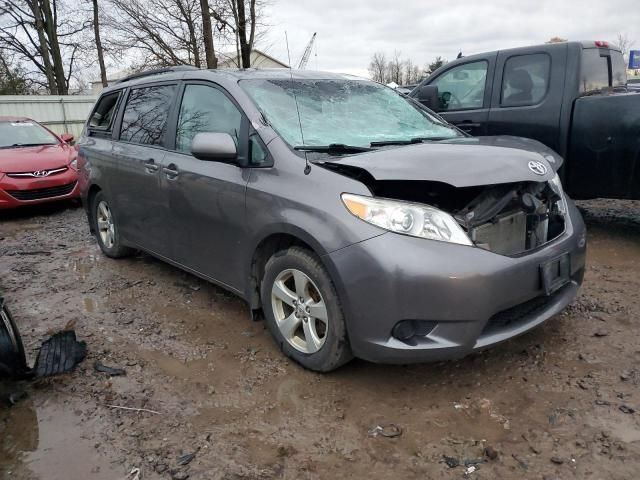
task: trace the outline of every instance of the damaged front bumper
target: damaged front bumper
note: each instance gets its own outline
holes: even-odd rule
[[[505,256],[483,249],[387,233],[328,254],[325,260],[336,282],[345,315],[351,347],[355,356],[371,361],[385,363],[409,363],[460,358],[476,350],[486,348],[523,333],[540,324],[566,307],[576,295],[583,278],[586,248],[586,232],[582,218],[572,202],[568,201],[568,221],[564,232],[555,239],[538,248],[517,256]],[[568,281],[551,294],[543,280],[543,266],[563,256],[569,258]],[[409,322],[414,326],[414,335],[399,335],[399,322]]]

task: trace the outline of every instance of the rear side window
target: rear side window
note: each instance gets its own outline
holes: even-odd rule
[[[539,54],[523,55],[510,57],[505,63],[502,86],[501,105],[505,107],[512,106],[521,106],[534,105],[540,103],[545,97],[548,92],[551,60],[549,56],[543,52]]]
[[[131,90],[124,111],[120,133],[120,140],[135,143],[150,145],[161,145],[166,126],[169,113],[176,89],[175,84],[140,88]]]
[[[176,150],[187,153],[191,151],[191,144],[195,135],[202,132],[229,133],[235,140],[237,146],[242,116],[237,108],[221,90],[205,85],[186,85],[180,110],[176,135]]]
[[[106,132],[111,130],[121,92],[120,91],[103,95],[98,101],[94,110],[91,115],[89,123],[90,131],[101,131]]]
[[[601,49],[583,49],[580,79],[580,90],[585,93],[593,92],[609,86],[608,56],[601,55]]]

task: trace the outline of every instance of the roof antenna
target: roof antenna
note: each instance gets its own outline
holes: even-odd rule
[[[288,58],[289,68],[292,85],[292,89],[294,97],[299,125],[302,143],[303,145],[305,144],[303,130],[302,126],[300,113],[296,94],[293,88],[293,77],[291,65],[291,60],[289,48],[287,31],[285,31],[285,36]],[[304,151],[305,161],[305,165],[304,174],[307,175],[311,172],[311,166],[308,160],[307,153],[308,152]]]

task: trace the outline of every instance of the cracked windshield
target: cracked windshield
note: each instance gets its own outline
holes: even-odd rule
[[[295,80],[248,80],[240,83],[254,101],[272,127],[292,146],[341,144],[368,147],[372,142],[409,141],[416,138],[429,139],[453,138],[461,135],[456,130],[432,117],[389,88],[373,82],[356,80]],[[297,99],[299,119],[295,103]]]

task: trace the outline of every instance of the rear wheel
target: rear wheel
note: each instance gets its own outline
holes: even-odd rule
[[[334,370],[352,358],[348,342],[343,314],[335,288],[328,274],[316,256],[301,247],[292,247],[284,251],[278,252],[267,262],[261,288],[261,299],[267,324],[274,338],[284,353],[308,369],[324,372]]]
[[[94,229],[98,243],[103,253],[112,258],[119,258],[133,254],[133,249],[122,245],[116,221],[115,215],[105,195],[100,191],[93,197],[92,206],[92,219],[94,223]]]

